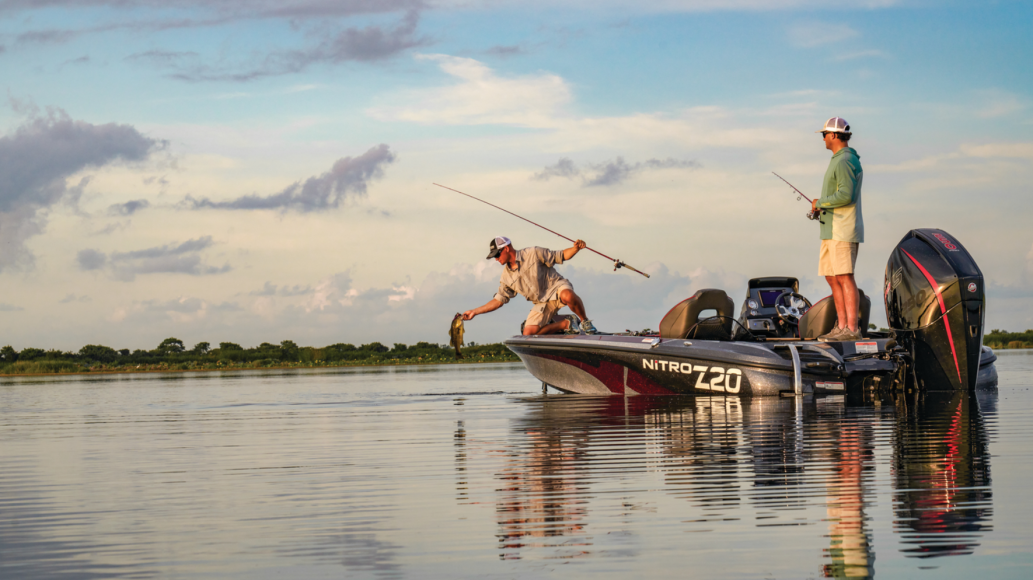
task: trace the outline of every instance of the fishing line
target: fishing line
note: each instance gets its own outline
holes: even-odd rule
[[[503,208],[474,196],[440,184],[434,183],[432,184],[460,194],[488,205],[534,225],[569,241],[574,243],[574,240],[557,232]],[[617,259],[612,258],[596,250],[586,246],[585,248],[609,260],[613,261],[614,265],[614,270],[623,267],[649,278],[649,275],[630,266]]]

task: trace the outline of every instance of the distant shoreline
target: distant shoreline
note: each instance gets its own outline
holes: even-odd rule
[[[437,361],[417,362],[409,361],[393,363],[383,362],[359,364],[307,364],[303,363],[291,365],[254,367],[244,366],[229,366],[221,368],[169,369],[154,368],[140,369],[110,369],[84,370],[69,372],[0,374],[0,380],[7,377],[53,377],[57,376],[98,375],[142,374],[157,373],[187,373],[191,372],[204,373],[235,371],[291,370],[302,369],[323,369],[379,367],[421,366],[491,364],[521,362],[515,356],[513,360],[474,360],[473,358],[453,361]]]

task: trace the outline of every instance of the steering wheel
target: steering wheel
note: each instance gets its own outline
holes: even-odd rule
[[[780,319],[790,325],[797,326],[801,317],[810,309],[812,305],[807,298],[797,293],[787,291],[780,294],[775,300],[774,305]]]

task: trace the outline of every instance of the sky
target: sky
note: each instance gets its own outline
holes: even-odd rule
[[[830,154],[815,131],[832,115],[848,119],[862,164],[865,234],[855,273],[860,287],[874,299],[872,322],[886,324],[880,294],[886,261],[897,242],[913,228],[938,227],[958,238],[980,264],[987,286],[987,329],[1033,329],[1033,71],[1033,3],[864,0],[845,7],[808,0],[525,1],[315,0],[0,0],[0,345],[75,350],[86,344],[149,350],[168,337],[197,342],[332,344],[446,342],[452,315],[485,304],[496,291],[502,266],[483,259],[494,235],[507,235],[518,246],[569,247],[568,241],[434,184],[442,184],[488,200],[652,274],[647,280],[585,250],[559,269],[580,294],[595,325],[602,331],[655,328],[668,309],[700,288],[722,288],[741,306],[748,278],[795,275],[812,302],[830,293],[817,274],[818,228],[774,170],[812,197],[818,195]],[[466,340],[487,344],[516,333],[531,304],[520,299],[466,323]]]

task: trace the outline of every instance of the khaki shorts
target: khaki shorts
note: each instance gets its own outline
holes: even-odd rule
[[[819,276],[834,276],[854,273],[859,243],[834,240],[822,240],[819,261]]]
[[[548,301],[534,304],[525,322],[525,326],[536,326],[540,327],[558,320],[556,316],[557,312],[565,306],[559,298],[559,293],[565,289],[574,290],[570,284],[565,284],[560,286]]]

